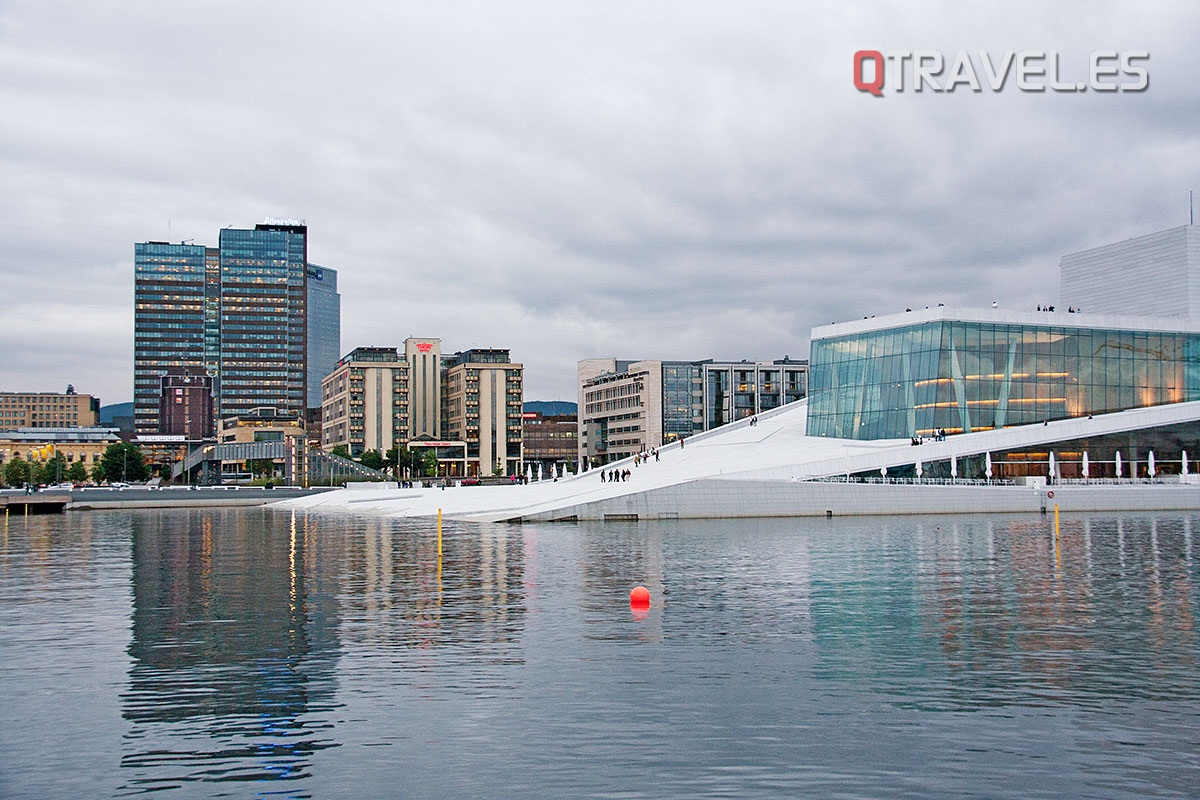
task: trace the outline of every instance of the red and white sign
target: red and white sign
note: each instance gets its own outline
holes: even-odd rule
[[[433,347],[433,343],[422,342],[416,344],[417,350],[421,353],[429,353]]]

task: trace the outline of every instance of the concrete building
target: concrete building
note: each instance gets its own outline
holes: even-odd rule
[[[505,349],[470,349],[444,358],[442,382],[443,392],[444,430],[447,439],[463,441],[467,444],[467,475],[488,476],[495,474],[510,475],[521,473],[523,465],[522,432],[523,386],[523,365],[511,362],[509,351]]]
[[[774,362],[661,361],[657,360],[628,361],[611,358],[581,360],[578,364],[578,443],[580,455],[600,464],[616,460],[794,402],[806,396],[808,363],[785,358]]]
[[[1135,317],[1185,317],[1200,318],[1200,226],[1187,225],[1145,235],[1063,256],[1060,261],[1060,304],[1056,308],[1094,313]]]
[[[321,449],[328,450],[341,445],[355,458],[367,450],[377,450],[382,454],[394,447],[402,447],[408,441],[409,425],[409,362],[401,357],[396,348],[358,347],[342,358],[322,383],[323,402],[322,413]]]
[[[409,439],[425,438],[442,439],[442,373],[441,340],[437,338],[420,338],[410,337],[404,342],[405,358],[409,366]]]
[[[65,393],[37,392],[0,392],[0,430],[23,428],[55,428],[94,427],[99,424],[100,399],[90,395],[76,393],[73,387],[68,386]]]

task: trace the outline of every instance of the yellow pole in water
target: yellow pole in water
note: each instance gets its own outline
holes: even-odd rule
[[[439,562],[439,565],[442,554],[442,509],[439,507],[437,517],[437,539]]]
[[[1058,504],[1055,504],[1054,509],[1054,531],[1056,539],[1059,537],[1060,530],[1059,521],[1059,508]]]

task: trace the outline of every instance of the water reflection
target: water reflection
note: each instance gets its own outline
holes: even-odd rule
[[[124,716],[132,725],[126,736],[122,767],[133,772],[126,785],[137,790],[162,789],[192,780],[215,781],[300,780],[308,775],[312,753],[335,744],[329,736],[330,723],[319,715],[332,704],[339,647],[337,593],[316,552],[338,544],[293,519],[283,526],[270,514],[231,511],[143,513],[132,517],[132,571],[133,599],[129,686],[123,697]]]
[[[0,668],[8,694],[0,712],[0,796],[25,796],[36,785],[56,785],[56,796],[88,796],[78,775],[96,775],[97,795],[171,790],[169,796],[723,796],[1188,796],[1200,782],[1194,732],[1200,723],[1200,653],[1193,514],[1064,515],[1057,539],[1050,515],[527,525],[445,525],[442,549],[431,521],[286,514],[260,509],[72,515],[15,529],[0,542]],[[639,583],[651,588],[653,605],[643,620],[629,613],[628,590]]]

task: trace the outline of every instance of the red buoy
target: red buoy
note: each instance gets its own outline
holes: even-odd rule
[[[630,593],[630,608],[638,610],[644,610],[650,608],[650,591],[645,587],[640,585],[633,588]]]

